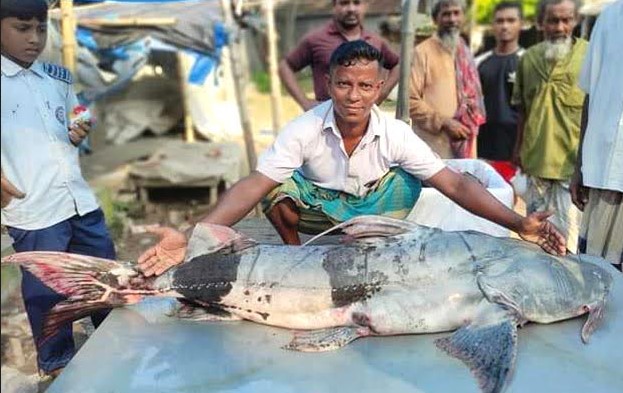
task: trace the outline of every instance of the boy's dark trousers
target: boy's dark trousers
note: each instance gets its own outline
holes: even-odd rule
[[[38,230],[23,230],[11,227],[7,228],[10,235],[14,239],[13,247],[16,252],[37,251],[59,251],[111,259],[116,256],[113,242],[109,235],[101,208],[82,216],[76,215],[50,227]],[[67,324],[55,335],[43,343],[40,342],[44,320],[50,309],[65,298],[47,287],[37,278],[22,268],[22,294],[38,354],[37,359],[39,370],[46,373],[65,366],[71,359],[75,351],[72,328],[71,324]],[[96,327],[102,322],[110,310],[105,310],[92,314],[91,319]]]

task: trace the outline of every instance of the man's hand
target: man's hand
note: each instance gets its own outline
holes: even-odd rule
[[[519,151],[515,150],[514,150],[511,156],[511,163],[517,167],[523,172],[523,168],[522,166],[521,159]]]
[[[521,227],[518,233],[522,239],[538,244],[544,250],[550,254],[564,256],[566,253],[566,239],[554,225],[546,219],[554,213],[550,212],[536,212],[524,218],[521,222]]]
[[[583,179],[582,175],[580,171],[576,169],[570,180],[570,190],[572,202],[577,206],[580,211],[583,211],[585,206],[588,201],[589,189],[583,185]]]
[[[5,177],[3,172],[1,172],[0,180],[1,198],[1,209],[7,206],[13,198],[23,199],[27,195],[21,191],[15,186]]]
[[[451,139],[467,139],[471,135],[471,131],[465,126],[459,122],[453,119],[446,119],[442,124],[441,129],[449,135]]]
[[[184,234],[172,228],[162,227],[151,227],[145,229],[149,232],[160,236],[160,240],[157,244],[146,251],[138,258],[138,262],[139,268],[145,276],[160,275],[170,268],[181,263],[185,256],[186,252],[187,240]]]
[[[79,121],[69,127],[69,138],[71,142],[74,146],[78,146],[88,135],[91,130],[91,126],[90,122],[86,121]]]

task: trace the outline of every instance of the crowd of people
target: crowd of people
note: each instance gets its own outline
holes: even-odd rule
[[[501,1],[495,8],[492,25],[497,45],[475,59],[461,34],[466,10],[463,0],[436,0],[431,11],[437,32],[416,47],[411,70],[409,102],[412,127],[383,113],[378,107],[398,81],[399,57],[383,39],[363,28],[367,0],[333,0],[333,18],[320,28],[307,34],[279,64],[279,73],[287,90],[306,112],[284,127],[271,147],[260,158],[256,169],[229,189],[202,221],[227,226],[235,224],[259,203],[285,243],[300,244],[299,232],[315,234],[358,215],[375,214],[404,219],[416,204],[423,184],[433,187],[469,211],[512,230],[552,254],[584,252],[604,257],[620,270],[623,257],[623,98],[623,74],[617,68],[623,34],[615,23],[623,19],[623,0],[617,0],[603,12],[595,26],[590,43],[572,35],[579,18],[577,0],[540,0],[537,19],[544,41],[525,50],[517,44],[523,21],[521,2]],[[77,105],[70,74],[65,68],[37,60],[46,43],[47,7],[46,0],[2,0],[1,19],[2,85],[2,224],[6,226],[17,251],[62,251],[108,258],[116,254],[96,199],[80,172],[77,147],[92,128],[89,120],[73,121],[70,115]],[[22,292],[37,349],[38,368],[43,376],[56,376],[73,356],[74,347],[70,325],[48,341],[39,342],[44,315],[61,299],[31,274],[23,271]],[[498,201],[481,184],[446,167],[443,158],[480,158],[489,162],[508,182],[520,169],[528,178],[525,218]],[[139,256],[139,267],[146,276],[158,275],[185,259],[187,236],[171,228],[154,228],[162,240]],[[297,82],[296,73],[311,65],[315,98],[310,100]],[[106,313],[92,316],[96,326]]]

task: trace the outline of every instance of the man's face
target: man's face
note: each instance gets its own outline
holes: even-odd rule
[[[463,24],[464,20],[464,13],[462,7],[459,5],[445,5],[442,6],[435,19],[436,24],[438,29],[438,32],[442,34],[453,33],[458,33]]]
[[[493,31],[497,42],[514,42],[518,41],[521,28],[521,20],[519,12],[516,8],[507,8],[495,12],[493,24]]]
[[[8,57],[23,66],[28,66],[36,60],[43,50],[45,46],[47,38],[47,23],[39,21],[35,18],[26,21],[13,17],[2,18],[0,25],[0,30],[1,36],[0,41],[2,54]]]
[[[334,16],[336,20],[342,27],[347,29],[359,26],[362,24],[366,9],[367,9],[367,3],[363,0],[334,0]]]
[[[575,4],[571,1],[564,1],[557,4],[547,6],[545,10],[541,28],[542,27],[545,39],[554,42],[564,40],[571,37],[573,30],[577,24]]]
[[[346,66],[338,66],[333,70],[329,76],[328,83],[329,92],[334,104],[334,109],[338,122],[342,122],[346,124],[359,125],[367,123],[372,108],[379,96],[381,87],[385,81],[380,79],[379,63],[375,61],[359,60],[352,65]]]

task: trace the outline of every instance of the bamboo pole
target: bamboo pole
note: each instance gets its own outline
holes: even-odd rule
[[[196,140],[192,118],[190,113],[187,78],[187,63],[182,51],[177,51],[176,55],[178,70],[178,76],[180,87],[180,92],[182,100],[182,104],[184,117],[184,140],[188,143],[194,143]]]
[[[63,65],[73,73],[76,67],[76,49],[75,26],[75,19],[73,9],[73,0],[60,0],[61,20],[62,53]]]
[[[281,127],[282,108],[281,85],[277,69],[277,37],[275,29],[274,6],[274,0],[266,0],[265,4],[265,8],[267,27],[268,51],[268,58],[271,93],[271,103],[272,115],[273,133],[276,137]]]
[[[230,37],[229,44],[230,61],[231,65],[235,88],[236,98],[243,130],[243,134],[247,155],[250,172],[255,169],[257,160],[251,125],[247,105],[245,98],[243,82],[243,72],[241,68],[240,57],[240,44],[238,40]],[[234,22],[229,0],[221,0],[221,4],[223,11],[226,24],[231,32],[234,26]],[[258,217],[262,215],[259,205],[255,207],[255,212]]]
[[[414,45],[416,28],[415,23],[419,0],[403,0],[401,28],[401,43],[400,66],[400,75],[398,95],[398,101],[396,111],[396,118],[401,120],[410,125],[411,125],[411,119],[409,113],[409,82]]]
[[[250,170],[254,169],[257,161],[252,130],[247,105],[246,103],[243,82],[243,73],[241,66],[240,43],[235,39],[230,39],[230,60],[234,82],[236,96],[243,132],[248,161]],[[221,0],[223,10],[226,24],[230,29],[234,27],[234,22],[229,0]]]

